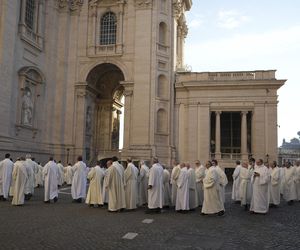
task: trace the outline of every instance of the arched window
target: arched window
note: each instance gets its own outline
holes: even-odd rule
[[[28,29],[34,30],[35,23],[36,7],[35,0],[26,0],[25,13],[25,23]]]
[[[157,97],[162,98],[166,98],[167,96],[167,92],[168,92],[167,88],[168,88],[167,78],[163,75],[159,75],[158,79],[157,88]]]
[[[168,122],[167,119],[167,112],[163,109],[159,109],[157,112],[157,133],[167,133]]]
[[[100,32],[100,45],[107,45],[116,44],[117,23],[116,15],[114,13],[110,12],[109,12],[105,14],[104,14],[101,19]]]
[[[167,25],[163,22],[162,21],[159,25],[159,43],[163,45],[166,45],[167,43]]]

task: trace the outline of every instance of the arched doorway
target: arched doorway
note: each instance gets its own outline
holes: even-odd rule
[[[95,98],[88,101],[86,111],[85,142],[86,160],[91,162],[96,160],[105,158],[120,154],[120,141],[122,145],[122,138],[120,138],[120,131],[122,131],[120,124],[120,122],[124,105],[124,100],[123,96],[124,88],[119,82],[124,81],[124,75],[120,68],[113,64],[108,63],[104,63],[93,68],[89,73],[86,79],[90,92],[93,92]]]

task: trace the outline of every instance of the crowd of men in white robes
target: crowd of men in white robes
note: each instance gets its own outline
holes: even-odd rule
[[[295,162],[295,165],[287,162],[280,168],[275,161],[270,164],[268,163],[264,163],[261,159],[255,162],[255,159],[250,159],[249,162],[244,162],[241,164],[237,160],[237,165],[233,174],[233,180],[232,199],[246,208],[247,211],[250,206],[250,212],[263,214],[267,213],[270,207],[278,207],[282,196],[288,205],[292,205],[294,201],[300,201],[300,161]]]
[[[150,168],[148,161],[142,161],[139,167],[135,166],[129,158],[125,167],[120,164],[117,157],[113,157],[103,165],[100,161],[92,168],[87,167],[80,155],[76,164],[65,167],[60,162],[56,163],[52,156],[43,167],[29,155],[19,158],[14,164],[10,158],[10,154],[6,154],[4,160],[0,162],[0,199],[5,201],[12,197],[12,205],[22,205],[34,195],[34,187],[44,186],[44,203],[58,202],[59,187],[65,184],[71,186],[71,195],[75,203],[84,202],[92,207],[104,207],[107,203],[109,212],[114,212],[126,210],[131,211],[140,206],[148,206],[147,213],[160,213],[162,208],[174,207],[177,212],[184,213],[195,210],[199,206],[203,215],[214,214],[221,216],[225,214],[225,188],[228,182],[225,172],[218,164],[217,160],[207,161],[204,167],[198,160],[194,164],[173,162],[173,167],[170,171],[160,164],[157,158],[153,158],[153,164]],[[250,158],[249,162],[238,162],[233,174],[232,200],[239,203],[252,213],[267,213],[270,207],[278,207],[282,195],[289,205],[300,198],[300,161],[294,165],[287,163],[280,169],[274,161],[271,165]]]

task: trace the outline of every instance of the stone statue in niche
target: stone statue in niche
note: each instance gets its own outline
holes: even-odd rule
[[[118,118],[114,118],[113,122],[112,137],[112,149],[118,149],[119,145],[119,120]]]
[[[32,97],[32,93],[30,89],[31,88],[26,87],[22,99],[22,111],[21,115],[22,119],[21,120],[23,125],[33,126],[33,111],[34,107]]]
[[[91,132],[91,130],[92,126],[91,128],[92,120],[91,107],[88,107],[86,113],[86,134],[90,134]]]

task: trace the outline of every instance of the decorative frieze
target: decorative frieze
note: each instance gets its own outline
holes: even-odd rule
[[[65,11],[69,10],[72,13],[79,13],[84,2],[84,0],[56,0],[57,2],[57,6],[60,11]]]
[[[152,8],[153,4],[153,0],[136,0],[135,5],[136,8],[139,9],[147,9]]]

